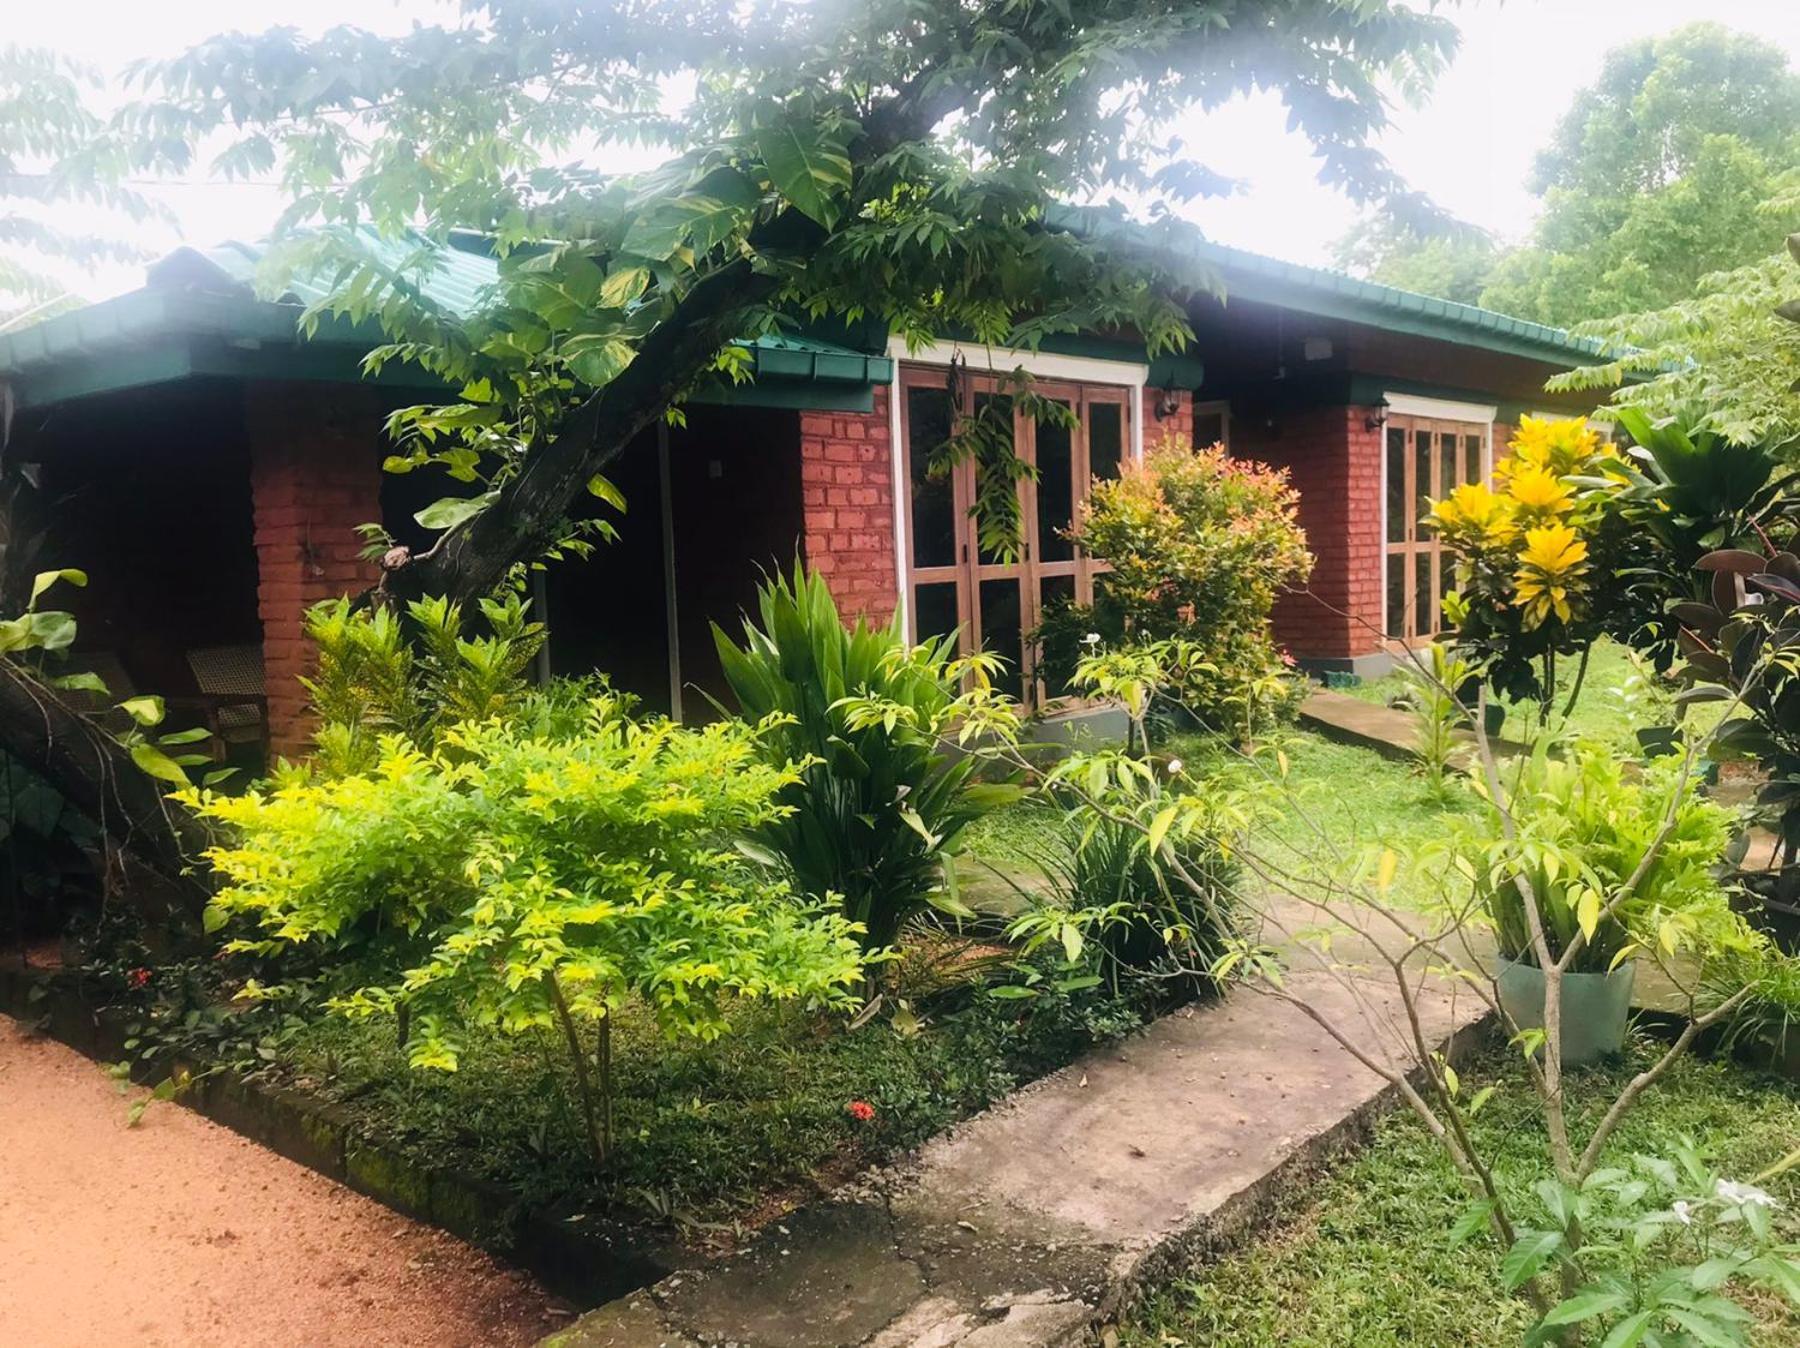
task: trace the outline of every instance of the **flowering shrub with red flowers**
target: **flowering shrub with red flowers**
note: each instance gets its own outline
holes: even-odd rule
[[[1109,561],[1112,570],[1097,580],[1094,606],[1069,605],[1047,618],[1038,638],[1054,682],[1072,667],[1089,632],[1105,643],[1181,638],[1198,646],[1206,658],[1180,696],[1184,704],[1221,724],[1238,722],[1242,714],[1217,715],[1250,700],[1269,707],[1281,701],[1267,696],[1271,680],[1280,680],[1285,664],[1270,634],[1269,616],[1282,589],[1306,583],[1314,564],[1297,517],[1299,498],[1285,471],[1228,455],[1220,445],[1193,448],[1169,438],[1148,451],[1140,464],[1127,464],[1119,478],[1095,482],[1073,533],[1085,551]]]
[[[876,1112],[873,1106],[864,1100],[856,1099],[848,1102],[845,1107],[847,1113],[855,1120],[866,1123],[874,1119]]]

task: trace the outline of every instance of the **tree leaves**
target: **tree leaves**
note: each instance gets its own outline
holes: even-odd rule
[[[851,162],[841,145],[826,138],[815,124],[784,117],[780,121],[758,127],[754,134],[756,148],[775,190],[794,208],[829,231],[837,224],[842,212],[841,199],[850,189],[853,175]]]
[[[635,359],[637,352],[630,342],[615,337],[590,339],[578,336],[565,345],[564,352],[569,369],[578,379],[595,388],[604,387]]]
[[[448,497],[442,498],[414,514],[414,519],[423,527],[431,529],[449,529],[490,507],[498,497],[498,491],[491,490],[470,498]]]
[[[1520,1233],[1502,1261],[1502,1282],[1507,1291],[1516,1290],[1539,1272],[1550,1257],[1563,1244],[1564,1236],[1560,1231],[1527,1231]]]

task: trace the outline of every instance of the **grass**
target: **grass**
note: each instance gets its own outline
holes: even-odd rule
[[[1642,659],[1622,644],[1603,639],[1595,643],[1579,696],[1566,718],[1562,713],[1575,686],[1580,660],[1566,659],[1558,662],[1558,696],[1551,716],[1551,727],[1635,755],[1640,752],[1635,736],[1637,729],[1674,723],[1673,688],[1658,677]],[[1410,690],[1407,676],[1398,670],[1385,676],[1348,687],[1342,691],[1363,700],[1387,706]],[[1501,734],[1516,739],[1525,737],[1537,724],[1538,703],[1501,699],[1508,716]],[[1717,709],[1704,706],[1694,709],[1696,725],[1702,712],[1711,710],[1716,720]]]
[[[632,1220],[667,1219],[690,1229],[773,1212],[872,1161],[918,1142],[1097,1043],[1138,1023],[1134,1008],[1099,989],[1026,1001],[994,999],[964,980],[932,977],[915,965],[902,970],[899,986],[916,990],[907,1015],[879,1014],[860,1026],[791,1006],[741,1001],[731,1014],[732,1031],[711,1044],[662,1038],[641,1006],[620,1011],[614,1033],[616,1146],[604,1172],[596,1172],[586,1156],[570,1068],[560,1042],[547,1033],[512,1036],[471,1030],[454,1074],[410,1070],[395,1046],[392,1022],[351,1023],[331,1017],[302,1030],[270,1075],[340,1105],[355,1128],[426,1161],[506,1184],[533,1202]],[[873,1118],[859,1121],[847,1107],[856,1100],[873,1106]]]
[[[1311,732],[1295,730],[1266,743],[1250,759],[1224,746],[1214,737],[1181,734],[1166,746],[1195,778],[1262,793],[1267,805],[1249,839],[1253,850],[1281,867],[1298,867],[1312,875],[1344,875],[1354,869],[1371,867],[1381,852],[1391,848],[1401,859],[1391,897],[1404,904],[1424,904],[1436,890],[1428,845],[1444,837],[1446,816],[1471,815],[1480,804],[1460,782],[1439,793],[1409,767],[1359,748],[1337,744]],[[1034,859],[1060,835],[1061,811],[1028,799],[982,820],[966,834],[970,852],[1001,870],[1031,872]]]
[[[1381,1124],[1371,1147],[1299,1197],[1269,1234],[1179,1282],[1138,1310],[1121,1335],[1129,1348],[1170,1348],[1216,1344],[1244,1348],[1369,1348],[1373,1345],[1418,1345],[1434,1348],[1516,1348],[1532,1319],[1525,1303],[1500,1291],[1500,1253],[1489,1239],[1452,1250],[1445,1235],[1467,1200],[1440,1148],[1410,1115],[1396,1114]],[[1651,1092],[1617,1135],[1610,1152],[1616,1158],[1657,1151],[1682,1135],[1692,1137],[1726,1176],[1747,1179],[1800,1144],[1800,1089],[1725,1063],[1684,1060]],[[1520,1196],[1546,1171],[1542,1132],[1511,1059],[1493,1054],[1465,1073],[1465,1084],[1509,1080],[1474,1123],[1478,1144],[1495,1159],[1506,1190]],[[1585,1125],[1646,1056],[1641,1045],[1622,1064],[1575,1077],[1571,1094]],[[1792,1306],[1758,1302],[1760,1345],[1800,1343],[1800,1315]],[[1782,1200],[1789,1239],[1799,1238],[1800,1172],[1790,1171],[1767,1186]]]

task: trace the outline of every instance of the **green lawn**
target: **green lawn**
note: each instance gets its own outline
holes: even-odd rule
[[[1299,1196],[1266,1235],[1215,1264],[1201,1267],[1138,1310],[1124,1329],[1123,1342],[1133,1348],[1221,1345],[1244,1348],[1374,1348],[1409,1344],[1425,1348],[1516,1348],[1531,1320],[1525,1304],[1499,1291],[1499,1251],[1486,1239],[1453,1251],[1444,1236],[1465,1203],[1455,1172],[1413,1117],[1398,1113],[1382,1124],[1372,1147]],[[1622,1159],[1690,1135],[1728,1177],[1747,1179],[1800,1144],[1800,1089],[1726,1064],[1694,1060],[1677,1065],[1617,1134],[1611,1154]],[[1542,1132],[1522,1087],[1508,1084],[1475,1121],[1478,1143],[1496,1158],[1503,1185],[1521,1194],[1545,1171]],[[1642,1047],[1617,1067],[1575,1077],[1571,1096],[1590,1123],[1599,1103],[1646,1060]],[[1800,1314],[1775,1302],[1758,1302],[1761,1346],[1800,1343]],[[1789,1239],[1800,1238],[1800,1172],[1791,1171],[1767,1186],[1782,1200]],[[1464,1072],[1465,1085],[1519,1080],[1512,1064],[1493,1056]]]
[[[1673,688],[1629,648],[1606,639],[1595,644],[1581,692],[1567,718],[1562,714],[1575,685],[1580,661],[1563,660],[1558,671],[1558,698],[1553,711],[1551,726],[1635,755],[1639,750],[1634,733],[1639,728],[1671,724],[1674,720]],[[1410,685],[1405,674],[1399,671],[1343,689],[1359,699],[1385,705],[1406,694]],[[1540,711],[1536,703],[1520,703],[1503,699],[1508,718],[1502,733],[1510,738],[1522,738],[1534,727]]]

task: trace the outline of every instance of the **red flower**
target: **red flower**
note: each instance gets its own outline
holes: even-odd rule
[[[860,1122],[869,1122],[875,1117],[875,1108],[867,1102],[862,1100],[851,1100],[846,1106],[846,1111],[855,1119]]]
[[[134,990],[144,988],[150,982],[152,975],[148,968],[138,967],[130,971],[127,976],[129,986]]]

